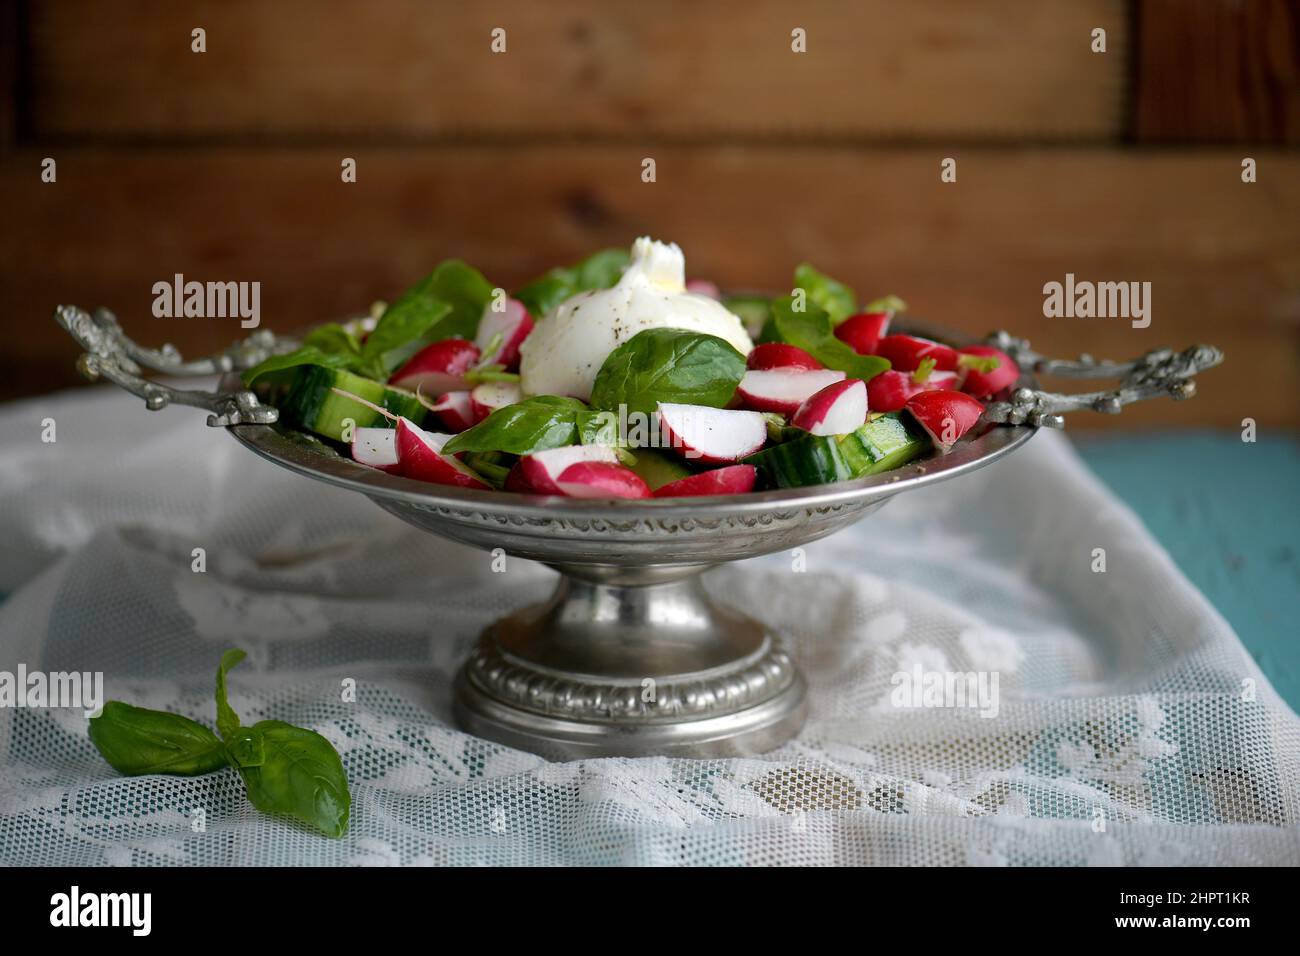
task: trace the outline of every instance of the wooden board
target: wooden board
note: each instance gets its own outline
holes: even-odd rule
[[[1127,18],[1122,0],[1009,0],[996,4],[967,4],[940,0],[816,2],[796,6],[777,0],[713,3],[667,0],[654,4],[612,4],[598,0],[500,0],[491,4],[398,0],[304,0],[196,2],[192,0],[140,0],[126,12],[95,0],[43,0],[30,6],[32,82],[37,135],[86,141],[101,138],[165,140],[241,136],[268,139],[459,138],[513,134],[541,136],[757,136],[789,142],[830,137],[1116,140],[1124,130]],[[1108,52],[1091,53],[1090,31],[1108,29]],[[191,53],[191,29],[207,31],[207,53]],[[491,30],[506,29],[506,53],[491,53]],[[807,53],[791,52],[791,31],[806,30]]]
[[[806,258],[871,295],[894,291],[908,299],[915,313],[978,334],[999,326],[1018,331],[1047,353],[1128,357],[1161,345],[1208,340],[1227,349],[1228,363],[1202,379],[1202,396],[1193,404],[1153,403],[1127,412],[1119,422],[1233,425],[1248,415],[1270,425],[1300,425],[1297,331],[1300,303],[1300,157],[1260,151],[1259,183],[1242,184],[1235,150],[1178,155],[1090,150],[957,150],[958,182],[939,182],[939,153],[927,150],[665,148],[655,151],[657,182],[641,182],[643,150],[621,146],[358,150],[359,182],[341,184],[337,150],[298,149],[58,150],[58,184],[39,183],[40,151],[22,150],[0,160],[0,200],[9,220],[0,245],[6,268],[0,311],[22,342],[0,358],[0,388],[7,396],[72,382],[73,349],[49,318],[56,302],[111,306],[142,342],[175,341],[189,350],[212,350],[241,334],[234,320],[158,319],[151,316],[152,284],[179,272],[192,279],[261,281],[264,323],[283,330],[364,310],[373,299],[393,296],[447,255],[463,257],[509,288],[551,266],[647,233],[683,244],[691,273],[733,287],[787,287],[793,265]],[[1041,287],[1068,274],[1093,281],[1152,281],[1152,327],[1135,330],[1123,319],[1046,319]]]
[[[1300,144],[1300,5],[1293,0],[1144,0],[1136,6],[1140,23],[1133,134],[1138,141],[1157,143],[1205,143]]]

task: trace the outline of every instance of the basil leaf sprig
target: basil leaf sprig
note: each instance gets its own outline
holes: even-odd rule
[[[535,318],[542,319],[555,306],[579,292],[607,288],[617,283],[630,260],[629,252],[624,248],[609,248],[597,252],[573,266],[554,268],[517,291],[514,297],[523,303]]]
[[[713,335],[672,328],[651,328],[640,332],[612,351],[601,366],[592,388],[591,403],[596,408],[612,411],[625,407],[630,412],[653,414],[660,402],[723,407],[731,400],[745,372],[746,358],[725,340]]]
[[[180,715],[136,707],[117,701],[107,701],[98,717],[90,718],[90,740],[115,770],[130,776],[157,773],[197,776],[232,766],[239,772],[251,803],[263,812],[286,814],[336,838],[347,833],[351,800],[342,760],[328,740],[316,732],[270,719],[245,728],[227,700],[226,673],[246,657],[243,650],[233,649],[224,653],[216,676],[217,735],[203,725]]]
[[[803,263],[796,267],[794,275],[794,286],[805,291],[809,301],[826,312],[832,325],[838,325],[855,312],[857,307],[856,294],[852,288],[822,273],[809,264]]]
[[[453,437],[443,447],[444,455],[465,452],[504,452],[519,455],[575,444],[579,439],[579,415],[590,412],[582,401],[570,397],[544,395],[530,397],[516,403],[498,408],[482,421]]]
[[[779,340],[802,349],[810,354],[828,368],[844,371],[850,377],[866,381],[890,367],[889,361],[879,356],[861,355],[846,343],[835,337],[831,321],[825,310],[809,302],[803,312],[795,311],[793,297],[787,296],[772,300],[774,326]]]
[[[428,275],[385,308],[369,335],[361,342],[343,325],[330,323],[317,327],[306,335],[300,348],[290,353],[272,356],[245,372],[242,377],[247,387],[266,374],[302,365],[318,365],[352,371],[382,382],[424,346],[448,338],[474,338],[482,314],[492,296],[492,286],[480,272],[462,261],[451,259],[441,263]]]

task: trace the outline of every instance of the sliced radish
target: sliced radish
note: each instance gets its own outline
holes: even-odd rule
[[[605,444],[567,446],[541,451],[521,457],[511,473],[519,472],[513,482],[507,476],[507,487],[511,490],[523,490],[528,493],[545,494],[563,494],[558,485],[558,477],[572,465],[581,462],[601,462],[617,464],[619,459],[613,448]],[[509,488],[512,483],[515,487]]]
[[[984,410],[983,404],[965,393],[947,390],[923,392],[913,396],[906,402],[905,408],[929,435],[941,453],[945,453],[978,421]]]
[[[520,385],[515,382],[486,382],[476,386],[470,393],[474,422],[480,421],[499,408],[518,403],[523,397]]]
[[[941,343],[918,337],[900,334],[883,336],[879,342],[874,353],[889,360],[893,369],[900,371],[915,371],[924,358],[934,358],[937,371],[956,371],[958,367],[958,354],[956,350]]]
[[[962,360],[959,355],[959,375],[961,379],[961,390],[978,398],[984,398],[997,394],[1017,381],[1020,373],[1019,367],[1011,357],[1004,352],[994,347],[986,345],[975,345],[960,349],[961,355],[969,355],[981,358],[997,358],[1000,364],[991,371],[983,371],[977,368],[962,366]]]
[[[866,383],[859,379],[846,379],[831,384],[819,391],[802,403],[792,418],[790,424],[819,436],[847,434],[859,428],[865,423],[868,409],[868,395]]]
[[[437,415],[444,426],[454,433],[463,431],[475,424],[482,418],[476,414],[470,391],[454,391],[440,395],[435,403],[425,406]]]
[[[480,355],[479,349],[474,343],[464,339],[452,338],[433,343],[420,351],[390,377],[389,384],[427,394],[435,394],[468,389],[463,376],[478,362]]]
[[[578,498],[647,498],[652,496],[650,489],[643,479],[630,469],[620,464],[601,461],[580,461],[571,465],[560,474],[557,485],[563,495]]]
[[[668,444],[685,458],[705,463],[726,463],[735,461],[759,450],[767,440],[767,422],[761,413],[672,403],[659,403],[658,417]]]
[[[821,370],[824,366],[810,354],[797,346],[781,343],[765,343],[753,347],[747,358],[747,368],[751,370]]]
[[[932,372],[923,382],[917,382],[914,373],[890,369],[875,376],[867,383],[869,409],[874,412],[900,411],[911,396],[927,391],[957,388],[959,375],[953,372]]]
[[[685,283],[685,287],[688,292],[704,296],[716,300],[721,300],[721,293],[719,287],[711,281],[702,279],[690,279]]]
[[[875,354],[880,340],[885,336],[894,312],[878,312],[860,313],[849,317],[836,327],[834,333],[837,338],[849,345],[859,354],[867,355]]]
[[[844,371],[832,370],[800,371],[772,369],[747,371],[738,386],[736,395],[743,407],[755,411],[765,411],[793,414],[804,401],[823,388],[846,377]]]
[[[396,429],[387,427],[359,427],[354,429],[351,445],[351,454],[354,461],[391,473],[398,473],[398,456],[396,446]]]
[[[534,321],[524,304],[517,299],[507,298],[504,311],[494,311],[490,303],[485,309],[480,320],[475,343],[485,361],[501,365],[507,370],[516,370],[519,362],[519,347],[534,328]],[[500,336],[498,347],[489,355],[489,345],[498,340],[496,336]]]
[[[741,494],[750,492],[753,488],[756,480],[757,470],[754,466],[741,464],[714,469],[666,483],[654,491],[654,497],[678,497]]]
[[[489,486],[476,474],[456,458],[441,453],[442,446],[453,436],[427,432],[405,418],[399,418],[396,429],[397,470],[399,474],[405,477],[437,484],[488,490]]]

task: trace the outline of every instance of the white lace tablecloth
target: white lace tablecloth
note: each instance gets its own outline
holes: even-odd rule
[[[784,630],[811,683],[812,714],[801,736],[778,751],[753,760],[598,759],[556,764],[460,733],[450,719],[450,680],[486,621],[550,590],[552,572],[517,560],[495,575],[489,557],[409,528],[361,497],[292,475],[252,455],[189,408],[147,413],[136,398],[101,388],[2,407],[0,412],[0,670],[103,671],[109,698],[182,712],[211,725],[213,672],[224,648],[245,647],[251,659],[232,674],[232,702],[246,722],[276,717],[320,731],[340,750],[354,799],[350,834],[334,841],[253,811],[233,769],[198,778],[119,778],[94,751],[80,710],[0,709],[0,864],[1167,864],[1300,863],[1300,726],[1218,613],[1190,586],[1132,515],[1082,467],[1064,437],[1043,433],[1010,458],[968,477],[901,496],[848,531],[807,547],[804,574],[786,553],[716,570],[707,579],[715,594]],[[899,709],[890,702],[893,675],[914,670],[997,673],[997,716],[951,707]],[[41,442],[43,418],[56,419],[56,442]],[[193,548],[206,549],[206,574],[192,571]],[[341,700],[343,679],[356,679],[357,701]],[[1105,548],[1106,572],[1093,572],[1095,548]]]

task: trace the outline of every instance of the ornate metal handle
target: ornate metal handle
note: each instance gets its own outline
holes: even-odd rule
[[[141,377],[141,366],[175,375],[194,376],[217,374],[251,367],[269,356],[295,347],[291,340],[278,339],[268,331],[261,330],[216,355],[187,363],[173,346],[167,344],[160,350],[145,349],[128,338],[111,312],[101,308],[92,315],[75,306],[57,306],[54,319],[86,350],[76,362],[79,372],[90,381],[105,378],[145,400],[146,408],[157,410],[171,404],[180,404],[209,410],[207,425],[217,427],[246,423],[273,424],[278,418],[278,410],[261,404],[251,391],[240,391],[223,393],[176,389]]]
[[[1154,397],[1167,396],[1177,400],[1191,398],[1197,392],[1193,375],[1219,364],[1223,359],[1223,352],[1215,346],[1196,345],[1177,353],[1167,348],[1156,349],[1128,362],[1098,361],[1086,354],[1075,360],[1050,360],[1033,351],[1028,341],[999,330],[988,336],[986,342],[1010,355],[1022,369],[1036,373],[1083,379],[1121,379],[1118,387],[1109,390],[1064,394],[1026,388],[1016,389],[1009,401],[989,403],[984,414],[985,419],[993,422],[1064,428],[1063,413],[1086,410],[1116,415],[1127,404]]]

